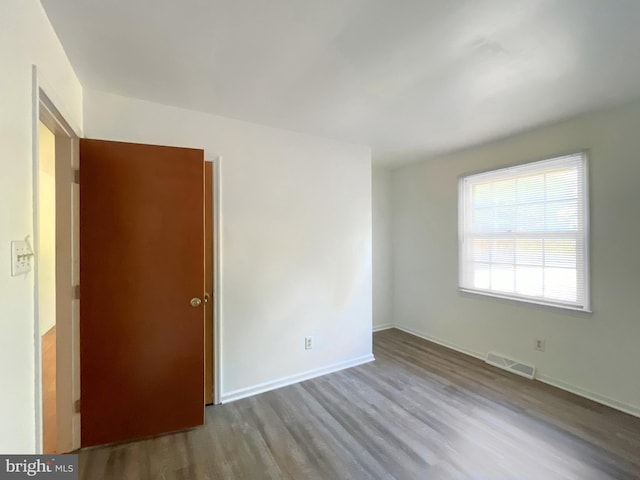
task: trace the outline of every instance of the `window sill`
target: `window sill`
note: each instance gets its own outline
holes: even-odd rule
[[[559,309],[585,313],[594,313],[590,308],[564,304],[550,301],[545,301],[516,295],[502,294],[480,290],[458,287],[459,292],[488,297],[512,301],[517,302],[537,305]]]

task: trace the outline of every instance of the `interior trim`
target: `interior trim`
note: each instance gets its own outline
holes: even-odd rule
[[[278,379],[235,390],[227,393],[223,393],[220,398],[221,403],[227,403],[283,387],[328,374],[374,361],[375,359],[373,354],[366,355],[342,362],[337,363],[289,376],[282,377]]]
[[[539,374],[537,371],[534,379],[541,382],[569,392],[579,396],[596,402],[614,409],[631,415],[640,418],[640,407],[625,403],[585,389],[544,374]],[[484,361],[487,356],[478,352],[472,351],[416,331],[408,328],[395,325],[395,328],[404,332],[459,352],[479,359]]]

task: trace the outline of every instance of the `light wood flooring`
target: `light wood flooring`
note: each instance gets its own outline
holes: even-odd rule
[[[56,393],[56,327],[54,326],[41,337],[42,347],[42,391],[43,413],[43,452],[49,454],[56,453],[57,449],[57,434]]]
[[[550,479],[607,480],[640,479],[640,420],[560,390],[501,371],[477,360],[394,329],[374,334],[374,362],[221,406],[207,407],[206,425],[192,430],[116,446],[96,448],[80,452],[80,478],[86,480],[113,479],[404,479],[545,480]]]

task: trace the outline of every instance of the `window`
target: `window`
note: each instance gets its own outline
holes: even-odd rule
[[[459,284],[460,290],[574,309],[589,311],[588,268],[588,211],[586,169],[586,154],[578,153],[570,155],[462,177],[459,186]]]

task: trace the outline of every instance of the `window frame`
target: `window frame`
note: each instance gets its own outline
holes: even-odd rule
[[[539,305],[581,312],[592,313],[590,275],[591,277],[590,221],[591,211],[590,207],[589,170],[589,150],[579,150],[539,159],[471,172],[464,173],[458,176],[458,291],[471,294],[509,300],[522,303]],[[471,201],[471,196],[466,194],[466,179],[478,175],[495,173],[529,166],[533,169],[536,163],[558,160],[573,156],[580,156],[582,163],[582,194],[579,198],[578,214],[582,216],[583,227],[582,238],[584,249],[581,263],[578,254],[576,260],[576,267],[578,271],[583,267],[584,285],[584,298],[583,305],[579,305],[515,293],[500,292],[486,289],[463,287],[465,250],[464,242]],[[501,233],[491,233],[487,236],[501,237]],[[524,233],[522,238],[527,238],[528,234]],[[512,234],[510,238],[516,236]]]

